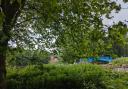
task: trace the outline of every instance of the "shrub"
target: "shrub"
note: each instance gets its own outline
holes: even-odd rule
[[[8,68],[7,81],[8,85],[8,89],[106,89],[106,87],[104,83],[105,73],[105,71],[97,66],[96,65],[92,65],[88,64],[89,65],[84,65],[80,64],[82,65],[48,65],[32,66],[28,66],[24,68]]]
[[[128,89],[128,76],[127,78],[128,74],[127,72],[110,72],[108,74],[109,76],[109,80],[107,80],[106,85],[107,85],[107,89]]]
[[[106,70],[97,65],[87,64],[81,64],[71,65],[73,64],[65,65],[60,64],[56,65],[52,65],[47,64],[43,65],[32,65],[22,68],[12,67],[14,68],[8,68],[7,80],[8,88],[9,89],[128,89],[128,73],[119,72],[115,72],[108,70]]]

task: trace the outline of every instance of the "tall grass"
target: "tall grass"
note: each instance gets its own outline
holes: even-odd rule
[[[112,65],[117,66],[124,66],[122,65],[127,66],[128,66],[128,57],[121,57],[123,58],[119,58],[112,61]]]

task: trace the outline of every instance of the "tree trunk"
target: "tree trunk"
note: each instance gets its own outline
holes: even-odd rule
[[[2,30],[0,33],[0,89],[6,89],[6,80],[5,82],[6,74],[6,61],[5,63],[6,59],[6,53],[8,46],[8,40],[9,40],[4,34]]]
[[[6,74],[6,62],[5,64],[6,57],[7,43],[6,41],[6,44],[0,44],[0,89],[6,89],[6,80],[5,82]]]
[[[11,37],[10,32],[14,26],[16,22],[18,17],[20,14],[20,12],[24,5],[26,0],[21,0],[21,3],[18,2],[18,0],[13,0],[13,3],[10,3],[10,0],[1,0],[0,10],[1,8],[1,10],[4,14],[5,15],[4,18],[2,30],[0,30],[0,89],[6,89],[6,80],[5,82],[6,78],[6,53],[8,46],[8,41],[9,41]]]
[[[3,23],[3,27],[1,31],[0,32],[0,89],[6,89],[6,54],[8,47],[8,42],[10,39],[10,32],[12,28],[10,27],[11,25],[11,19],[5,18],[5,21]]]

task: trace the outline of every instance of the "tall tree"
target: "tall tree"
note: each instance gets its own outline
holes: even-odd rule
[[[99,29],[102,25],[100,17],[104,14],[108,14],[112,11],[111,10],[117,7],[115,3],[109,0],[62,0],[0,0],[0,24],[2,25],[0,31],[0,89],[5,89],[6,66],[5,59],[6,61],[6,52],[8,48],[8,44],[11,39],[11,43],[13,43],[17,44],[17,47],[21,47],[25,46],[27,49],[29,44],[30,47],[35,47],[34,45],[38,44],[41,48],[42,50],[42,46],[49,47],[50,47],[52,43],[53,45],[54,39],[58,39],[58,43],[59,41],[63,43],[65,43],[65,41],[70,42],[76,42],[72,44],[70,44],[70,46],[77,47],[78,42],[81,42],[81,38],[84,37],[85,33],[91,29],[89,28],[95,28]],[[66,38],[67,35],[70,39]],[[57,38],[60,37],[61,35],[61,38]]]
[[[118,22],[120,23],[113,25],[113,26],[108,28],[108,39],[111,44],[112,44],[112,48],[114,53],[119,56],[123,56],[126,55],[124,52],[125,47],[124,49],[125,46],[126,48],[127,42],[128,36],[127,38],[128,29],[127,25],[122,22]]]
[[[104,44],[100,45],[102,44],[99,43],[103,43],[103,39],[105,35],[104,27],[102,23],[102,15],[106,14],[106,17],[110,18],[109,15],[110,11],[114,9],[119,9],[118,5],[117,7],[116,4],[116,3],[104,0],[91,0],[87,1],[83,0],[77,1],[73,0],[75,1],[70,0],[72,1],[67,3],[69,4],[65,4],[67,5],[63,7],[63,14],[62,12],[61,20],[58,21],[58,23],[54,23],[54,25],[52,26],[56,27],[56,30],[52,29],[53,32],[59,35],[58,36],[56,43],[61,50],[61,51],[66,52],[62,50],[67,50],[66,47],[69,50],[73,50],[72,52],[75,52],[74,55],[75,56],[77,52],[77,58],[79,55],[83,55],[83,58],[85,55],[83,54],[87,54],[86,57],[90,53],[94,53],[92,52],[97,51],[97,47],[101,49],[101,45],[103,47]],[[58,27],[58,31],[56,31],[57,29]],[[70,51],[69,52],[71,53]]]
[[[8,46],[8,41],[9,41],[11,37],[10,33],[16,22],[18,17],[20,14],[21,8],[24,6],[25,0],[21,0],[21,2],[17,0],[1,0],[0,3],[0,11],[1,9],[0,13],[2,17],[0,17],[1,18],[1,22],[0,22],[2,25],[2,29],[0,31],[0,89],[5,89],[6,87],[5,81],[6,73],[6,62],[5,64],[6,57],[6,53]]]

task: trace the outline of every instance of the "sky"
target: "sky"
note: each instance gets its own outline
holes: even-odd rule
[[[119,5],[120,4],[122,9],[117,13],[116,14],[115,10],[112,11],[110,15],[110,16],[114,16],[113,17],[112,19],[108,19],[104,17],[103,16],[104,20],[103,18],[103,24],[108,25],[106,26],[110,26],[114,24],[114,23],[118,23],[119,21],[123,21],[124,22],[128,21],[128,3],[124,3],[123,0],[111,0],[114,1]],[[128,22],[127,23],[128,25]]]

